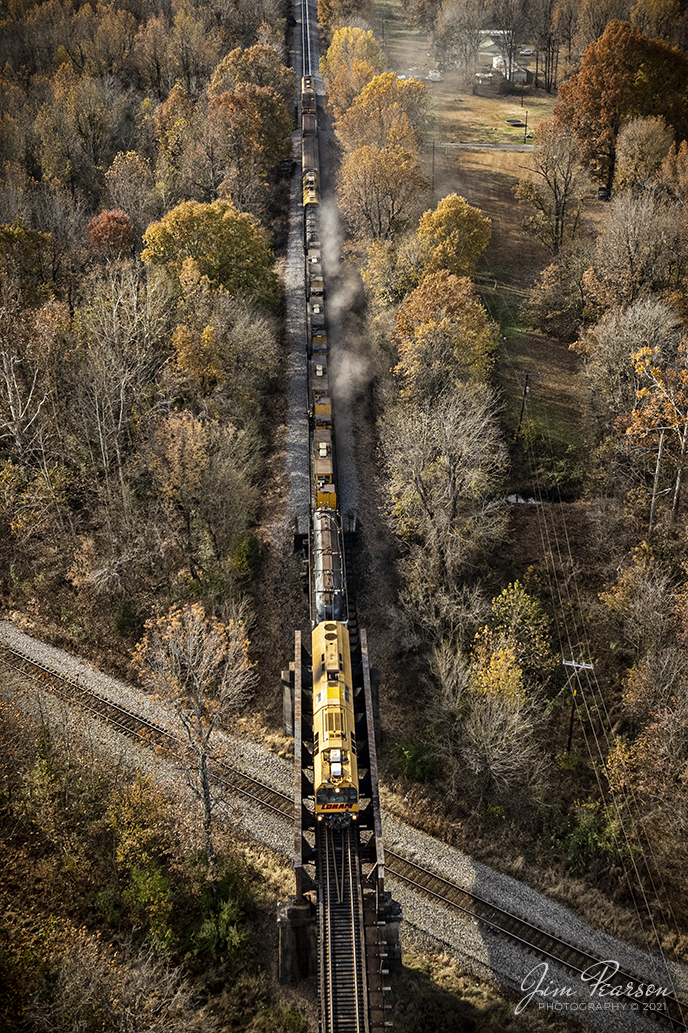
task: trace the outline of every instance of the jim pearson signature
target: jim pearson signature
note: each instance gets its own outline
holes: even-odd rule
[[[616,960],[606,960],[593,964],[580,974],[580,981],[589,985],[589,998],[600,997],[642,999],[672,996],[671,989],[648,983],[612,984],[608,981],[618,973],[620,966]],[[547,982],[549,967],[548,962],[542,962],[529,971],[522,981],[521,988],[524,994],[515,1009],[515,1014],[519,1014],[534,998],[564,998],[578,995],[579,991],[578,987],[567,985],[558,985]]]

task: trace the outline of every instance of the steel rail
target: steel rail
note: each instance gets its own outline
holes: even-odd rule
[[[552,934],[512,914],[419,865],[387,849],[386,854],[386,870],[388,875],[412,887],[417,891],[476,919],[497,933],[580,976],[592,967],[603,963],[600,958],[595,957]],[[667,1011],[649,1010],[643,1013],[679,1031],[688,1030],[684,1017],[688,1010],[688,1004],[673,996],[661,996],[661,1003],[667,1006]],[[608,985],[628,990],[628,984],[635,988],[647,982],[620,969],[609,980]],[[634,1002],[632,993],[615,994],[615,1000],[622,996]]]
[[[103,720],[117,731],[144,745],[155,745],[177,759],[183,757],[187,749],[185,741],[148,719],[132,713],[120,705],[99,695],[76,680],[30,658],[3,643],[0,643],[0,663],[28,677],[37,674],[47,681],[45,687],[69,703],[85,710],[99,720]],[[210,756],[211,775],[215,783],[223,786],[275,813],[291,819],[293,815],[293,798],[288,796],[231,766],[215,759]],[[69,692],[76,690],[78,699],[70,698]]]

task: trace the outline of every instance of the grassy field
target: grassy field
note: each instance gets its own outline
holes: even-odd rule
[[[479,96],[464,87],[457,71],[443,71],[441,82],[428,82],[427,73],[437,65],[425,34],[405,23],[401,5],[390,0],[377,5],[376,37],[384,39],[390,70],[423,79],[433,99],[434,118],[423,157],[424,171],[433,184],[433,205],[449,193],[457,192],[491,219],[492,239],[478,269],[477,281],[484,303],[502,331],[496,380],[503,396],[503,423],[506,436],[512,437],[519,422],[525,379],[523,371],[532,373],[524,418],[532,420],[555,452],[579,441],[582,401],[578,376],[579,361],[565,343],[554,342],[524,328],[519,311],[528,291],[552,256],[522,225],[528,210],[515,199],[514,187],[531,172],[532,139],[525,141],[525,127],[508,127],[506,119],[522,119],[529,134],[550,117],[557,97],[529,86],[523,95],[500,95],[495,87],[481,87]],[[591,208],[598,206],[591,187]],[[505,145],[520,146],[520,150],[502,149]]]

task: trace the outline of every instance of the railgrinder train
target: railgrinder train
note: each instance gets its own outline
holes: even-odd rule
[[[333,438],[333,417],[329,386],[329,356],[325,312],[319,212],[320,202],[320,169],[317,124],[317,104],[314,76],[304,76],[301,83],[302,139],[302,177],[304,220],[304,242],[309,334],[309,414],[312,516],[310,537],[311,607],[314,625],[311,642],[313,697],[313,759],[316,820],[334,828],[344,828],[359,818],[359,785],[346,584],[343,542],[339,518]]]

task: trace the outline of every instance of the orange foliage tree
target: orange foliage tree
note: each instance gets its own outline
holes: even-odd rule
[[[469,279],[457,277],[444,270],[428,275],[404,301],[395,315],[392,342],[398,350],[400,361],[395,370],[412,396],[421,398],[434,395],[453,379],[486,382],[492,370],[497,343],[497,332]]]
[[[582,158],[588,164],[597,163],[600,176],[610,190],[614,180],[617,136],[626,121],[647,115],[663,115],[681,139],[688,133],[688,60],[675,48],[662,41],[648,38],[627,23],[612,20],[607,26],[602,36],[587,47],[579,71],[559,87],[559,100],[553,111],[554,119],[572,130],[583,144]]]

